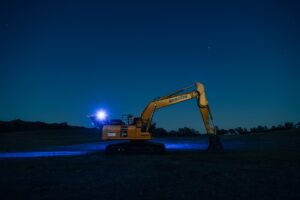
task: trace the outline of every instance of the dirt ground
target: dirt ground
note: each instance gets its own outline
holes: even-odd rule
[[[104,199],[130,199],[134,200],[145,199],[300,199],[300,130],[285,131],[247,136],[227,136],[222,138],[225,148],[223,152],[215,153],[210,153],[203,150],[186,150],[169,151],[162,155],[106,155],[100,150],[86,155],[76,156],[33,158],[0,158],[0,189],[1,199]],[[6,146],[4,141],[12,141],[6,134],[6,139],[2,136],[0,152],[13,151],[13,142]],[[22,146],[17,136],[14,136],[19,150],[26,150],[27,146]],[[86,142],[92,142],[95,135],[91,134],[87,136]],[[246,148],[254,142],[258,145],[253,148]],[[54,142],[50,144],[61,145]],[[235,146],[231,144],[240,144]]]

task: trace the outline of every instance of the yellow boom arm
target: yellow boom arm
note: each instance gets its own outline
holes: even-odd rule
[[[154,100],[148,104],[141,115],[142,126],[145,128],[148,133],[148,129],[149,130],[153,115],[156,110],[161,108],[182,102],[194,98],[196,98],[203,120],[207,133],[208,134],[212,134],[210,133],[216,134],[216,129],[213,121],[213,117],[207,101],[203,84],[197,82],[191,86],[179,90],[171,94]],[[190,92],[182,93],[184,91],[192,87],[193,87],[197,88]]]

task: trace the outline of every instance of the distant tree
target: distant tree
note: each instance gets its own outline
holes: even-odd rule
[[[257,125],[256,131],[259,132],[264,132],[264,130],[265,130],[263,126],[259,125],[258,127]]]
[[[222,129],[217,129],[217,134],[220,135],[227,135],[228,134],[228,130]]]
[[[167,137],[169,135],[167,131],[163,128],[155,128],[152,133],[153,133],[154,137],[155,136]]]
[[[277,130],[284,130],[285,129],[283,125],[280,124],[277,126]]]
[[[179,128],[178,131],[177,130],[179,136],[194,136],[201,133],[199,133],[199,132],[192,128],[185,127],[183,128]]]
[[[231,134],[236,135],[237,134],[234,129],[230,129],[227,131]]]
[[[284,126],[285,126],[285,129],[290,129],[294,127],[294,126],[293,122],[286,122]]]
[[[178,136],[178,132],[174,130],[171,130],[169,133],[170,136]]]
[[[236,129],[235,127],[235,132],[236,132],[241,135],[241,133],[242,135],[244,131],[243,130],[241,127],[237,127]]]
[[[155,131],[156,127],[156,123],[154,122],[152,123],[151,123],[149,128],[149,132],[152,133]]]
[[[250,132],[246,129],[248,128],[244,128],[243,130],[243,134],[249,134]]]
[[[257,131],[258,133],[257,128],[250,128],[250,132],[253,133],[257,133]]]
[[[201,133],[193,128],[189,129],[191,130],[193,136],[199,135]]]
[[[272,131],[277,130],[277,127],[276,126],[272,126],[270,130]]]

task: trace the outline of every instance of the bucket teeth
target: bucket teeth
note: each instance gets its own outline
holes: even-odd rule
[[[209,137],[209,145],[207,150],[210,151],[216,152],[217,151],[221,151],[223,149],[223,145],[222,144],[219,136],[217,135],[212,135],[210,136]]]

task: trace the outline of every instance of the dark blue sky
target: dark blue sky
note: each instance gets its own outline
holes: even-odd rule
[[[0,8],[0,120],[11,120],[17,118],[50,122],[66,122],[76,125],[91,125],[85,116],[99,108],[106,108],[113,118],[119,118],[124,112],[139,115],[149,101],[156,97],[161,96],[197,81],[203,82],[206,86],[207,94],[217,125],[223,128],[242,126],[247,127],[259,125],[273,125],[287,121],[300,122],[299,67],[299,44],[299,5],[292,1],[173,1],[167,2],[155,1],[72,1],[2,1]],[[202,121],[196,104],[194,100],[160,110],[155,114],[154,121],[161,127],[172,129],[185,126],[203,130]]]

